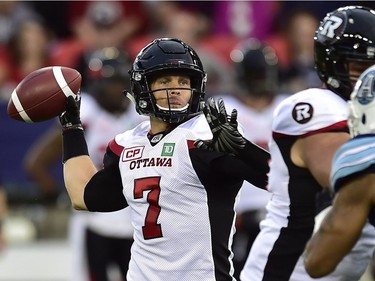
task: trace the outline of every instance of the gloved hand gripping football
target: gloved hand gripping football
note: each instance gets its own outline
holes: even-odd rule
[[[213,139],[208,141],[198,139],[194,143],[196,147],[206,150],[211,151],[216,151],[230,154],[234,155],[238,155],[245,147],[246,143],[246,139],[240,134],[237,128],[238,127],[237,116],[237,110],[234,108],[231,114],[228,119],[228,117],[224,103],[224,101],[220,98],[218,101],[218,108],[216,107],[214,98],[209,98],[207,104],[204,103],[203,112],[211,129],[213,135]]]
[[[62,126],[62,131],[72,130],[76,129],[83,130],[83,127],[80,118],[80,106],[81,98],[79,94],[78,94],[75,99],[73,96],[69,96],[67,99],[66,111],[59,116],[59,119]]]

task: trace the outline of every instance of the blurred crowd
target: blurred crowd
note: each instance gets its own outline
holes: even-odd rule
[[[145,43],[156,37],[177,37],[185,41],[199,52],[209,75],[207,95],[226,94],[231,93],[236,82],[233,76],[232,63],[230,52],[241,40],[251,37],[267,42],[276,50],[280,63],[281,90],[285,92],[294,92],[299,89],[312,86],[319,82],[313,69],[313,60],[312,53],[314,32],[321,17],[328,11],[339,6],[340,2],[331,1],[323,2],[265,1],[124,1],[117,2],[107,1],[56,1],[50,2],[24,1],[1,1],[0,6],[0,101],[7,102],[12,91],[19,81],[29,73],[41,67],[52,65],[61,65],[75,68],[85,74],[91,56],[98,50],[104,47],[117,47],[125,51],[132,61]]]

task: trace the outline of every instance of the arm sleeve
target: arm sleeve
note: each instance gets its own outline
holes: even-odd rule
[[[249,166],[252,167],[262,173],[268,173],[269,169],[269,167],[270,153],[264,149],[254,143],[247,140],[245,147],[245,148],[238,156],[239,159]]]
[[[232,156],[224,153],[212,151],[207,151],[195,148],[191,151],[193,159],[195,159],[194,164],[199,171],[205,171],[206,167],[210,167],[210,171],[213,171],[216,177],[225,181],[229,178],[239,181],[245,180],[254,185],[265,190],[268,183],[268,176],[269,166],[268,164],[270,157],[268,152],[250,142],[246,144],[245,151],[241,155],[241,157]]]
[[[92,179],[90,180],[85,189],[84,198],[85,203],[89,211],[110,212],[120,210],[128,206],[127,202],[122,191],[123,190],[121,176],[118,164],[120,158],[108,147],[103,161],[104,163],[104,168],[96,173]]]
[[[223,157],[217,158],[213,163],[218,170],[219,170],[221,175],[229,176],[245,180],[254,185],[265,190],[268,183],[268,179],[269,165],[270,155],[267,151],[251,142],[247,141],[245,148],[241,153],[241,154],[235,157],[234,156],[226,155]]]

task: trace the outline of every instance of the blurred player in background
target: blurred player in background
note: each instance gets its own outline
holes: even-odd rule
[[[372,66],[361,75],[351,96],[349,103],[350,113],[348,123],[352,138],[338,150],[333,159],[331,174],[331,182],[332,190],[335,194],[333,203],[331,208],[316,232],[307,244],[304,254],[304,260],[307,272],[314,278],[324,276],[332,272],[340,261],[350,252],[360,237],[363,229],[368,222],[375,226],[374,208],[375,204],[375,181],[374,174],[375,150],[374,146],[375,126],[375,66]],[[367,250],[372,254],[372,247]]]
[[[231,51],[231,58],[233,62],[236,75],[236,84],[238,87],[232,96],[222,96],[226,107],[229,111],[236,108],[238,112],[238,122],[243,126],[244,132],[244,136],[258,145],[268,150],[268,143],[271,137],[273,112],[276,106],[288,96],[278,93],[279,79],[278,58],[273,48],[254,38],[250,38],[242,42],[235,48]],[[236,209],[237,213],[236,228],[233,245],[234,256],[233,260],[237,279],[244,265],[252,244],[259,231],[259,221],[264,218],[265,212],[265,207],[270,197],[270,193],[252,186],[248,182],[244,182],[243,187],[240,192],[240,199]]]
[[[94,53],[87,60],[87,64],[82,74],[90,94],[82,93],[81,110],[81,117],[85,131],[90,155],[97,169],[102,169],[102,159],[108,142],[113,135],[135,126],[144,119],[136,113],[129,100],[125,99],[122,92],[129,87],[129,77],[127,72],[130,68],[130,64],[126,55],[116,48],[104,48]],[[69,236],[73,252],[73,265],[72,280],[86,280],[99,281],[114,280],[107,273],[116,264],[122,275],[122,280],[127,280],[125,278],[130,257],[130,248],[133,241],[132,237],[133,231],[129,217],[128,210],[123,210],[111,213],[86,213],[74,211],[70,223]],[[28,173],[33,177],[45,192],[49,192],[52,199],[59,190],[58,184],[49,171],[52,164],[61,159],[62,148],[60,127],[54,127],[37,141],[30,150],[25,160]],[[87,266],[89,277],[84,277]]]

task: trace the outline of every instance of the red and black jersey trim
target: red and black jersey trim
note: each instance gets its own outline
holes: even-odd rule
[[[345,120],[338,122],[329,126],[325,127],[312,131],[310,131],[304,134],[298,135],[292,135],[275,132],[272,132],[273,139],[274,138],[280,138],[299,137],[306,137],[320,133],[329,132],[344,132],[349,133],[349,131],[346,120]]]

